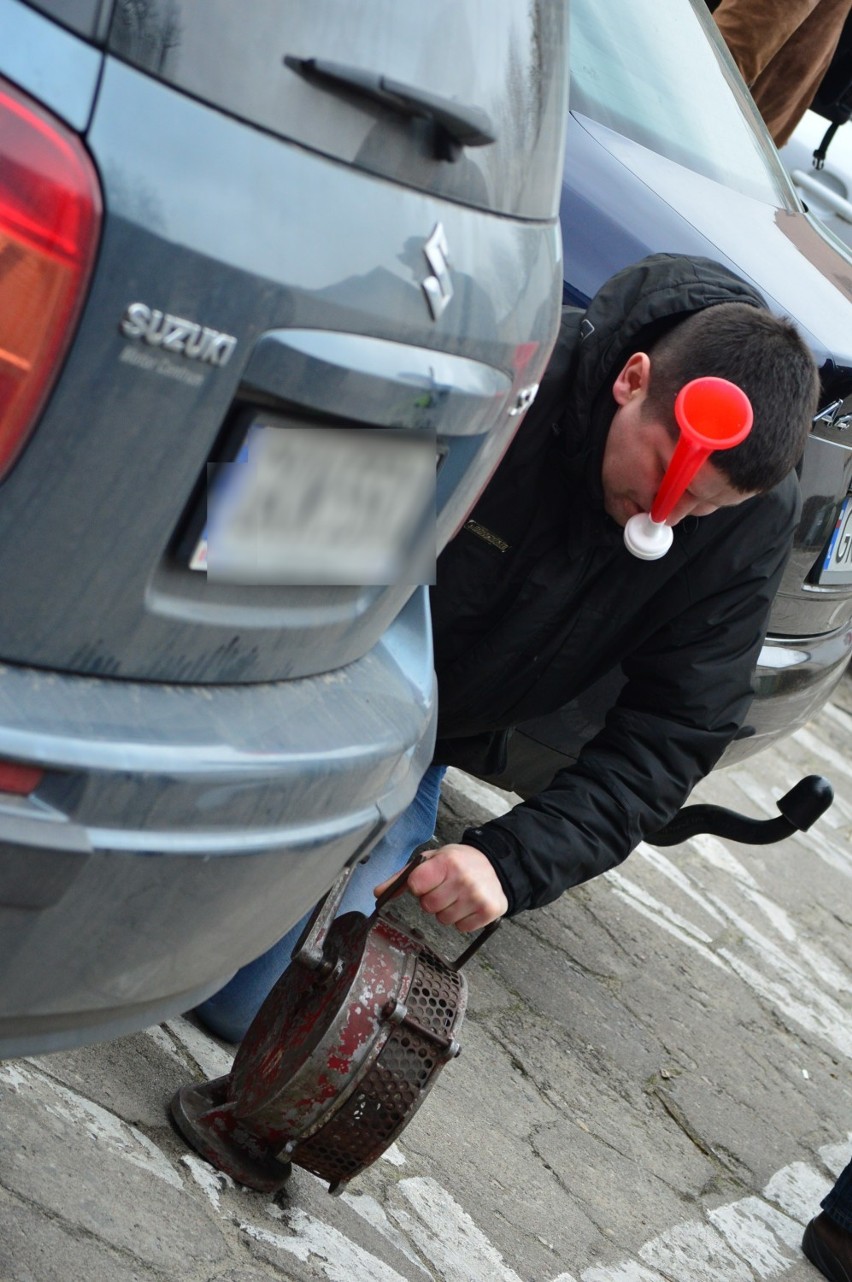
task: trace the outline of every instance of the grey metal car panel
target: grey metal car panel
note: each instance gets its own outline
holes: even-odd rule
[[[0,489],[0,761],[44,770],[40,782],[0,794],[0,1056],[72,1045],[148,1024],[197,1002],[294,922],[347,862],[360,856],[407,805],[433,749],[435,706],[428,610],[423,586],[295,588],[213,583],[188,567],[188,549],[204,520],[207,471],[235,457],[244,431],[255,420],[337,430],[346,425],[434,434],[437,456],[437,543],[442,546],[462,520],[508,443],[546,363],[557,325],[562,261],[556,202],[565,123],[565,6],[558,0],[500,0],[525,51],[492,34],[493,7],[481,0],[440,7],[446,26],[435,36],[436,11],[384,6],[384,24],[357,22],[361,46],[382,54],[382,74],[444,100],[454,94],[504,126],[520,104],[526,113],[499,134],[499,175],[484,143],[440,164],[424,152],[435,126],[321,87],[283,64],[277,29],[302,34],[305,53],[329,55],[328,32],[351,18],[351,6],[269,4],[238,6],[191,5],[54,3],[0,0],[0,71],[75,126],[98,171],[105,206],[96,265],[68,356],[20,456]],[[219,97],[270,72],[323,122],[377,122],[389,155],[355,163],[291,139],[305,124],[284,113],[260,126]],[[157,33],[179,9],[186,34],[196,18],[232,43],[210,64],[207,87],[183,83],[183,72],[140,53],[139,32]],[[123,43],[128,15],[140,20],[132,46]],[[478,36],[475,61],[463,32]]]
[[[114,0],[29,0],[32,7],[91,41],[100,44],[105,40],[112,14]]]
[[[402,583],[371,592],[323,591],[315,618],[311,590],[285,587],[258,604],[257,589],[202,584],[172,557],[173,542],[191,507],[203,508],[207,466],[234,417],[252,405],[255,355],[285,320],[295,330],[357,331],[415,348],[422,368],[435,346],[483,366],[481,377],[504,389],[478,439],[458,437],[455,376],[469,383],[471,366],[436,365],[431,425],[448,457],[438,477],[438,543],[444,544],[514,428],[508,397],[518,386],[513,353],[553,318],[531,316],[525,298],[558,298],[560,250],[556,225],[495,219],[484,237],[480,213],[458,205],[442,207],[442,220],[453,251],[454,298],[437,325],[431,320],[420,283],[429,270],[421,250],[435,223],[435,201],[403,187],[388,200],[386,182],[347,170],[347,202],[338,198],[340,168],[309,152],[288,147],[286,165],[281,164],[282,142],[233,121],[120,63],[107,63],[88,141],[103,178],[110,217],[103,234],[98,271],[60,387],[5,489],[0,524],[7,554],[0,560],[0,655],[14,661],[143,679],[197,681],[255,681],[319,672],[354,660],[374,645],[412,590]],[[237,349],[225,367],[190,365],[178,355],[162,353],[153,369],[135,362],[139,345],[119,329],[128,304],[138,297],[236,336]],[[301,354],[279,343],[282,415],[318,421],[313,368],[302,392],[293,386],[304,364]],[[71,528],[78,562],[97,571],[86,579],[68,575],[61,558],[43,558],[35,580],[28,554],[34,527],[45,545],[66,543]],[[379,390],[381,424],[399,415],[399,379]],[[337,416],[348,419],[349,385],[340,370]],[[410,406],[424,399],[424,387],[409,387]],[[215,610],[199,613],[201,595]],[[499,279],[499,295],[484,284]],[[454,453],[467,468],[460,477]]]
[[[339,414],[341,401],[346,404],[349,418],[369,424],[437,431],[439,425],[454,436],[479,435],[489,424],[496,406],[505,409],[513,386],[506,372],[464,357],[361,334],[343,334],[337,331],[291,329],[268,332],[259,339],[242,375],[245,386],[300,405],[316,413]]]
[[[362,8],[341,0],[325,0],[321,12],[296,0],[252,0],[252,23],[231,0],[173,0],[169,5],[117,2],[109,40],[110,50],[163,81],[271,132],[356,167],[445,198],[521,217],[548,218],[558,199],[558,175],[551,162],[562,125],[556,121],[561,77],[554,64],[562,45],[563,15],[555,4],[518,5],[514,0],[490,0],[487,29],[482,26],[479,0],[434,0],[425,10],[388,0],[373,0],[367,22]],[[358,74],[388,77],[450,104],[471,102],[491,120],[495,143],[463,147],[457,164],[446,164],[435,155],[432,124],[427,117],[414,120],[357,89]],[[326,61],[351,70],[351,84],[299,72],[291,63],[300,59]],[[252,75],[222,75],[222,65],[245,66],[251,62]],[[526,159],[522,169],[513,160],[522,153]]]
[[[803,510],[789,564],[773,608],[770,636],[817,635],[850,627],[850,584],[834,585],[820,582],[825,550],[836,523],[839,502],[852,488],[852,439],[849,432],[834,428],[830,423],[816,423],[801,468],[801,482],[804,499]]]

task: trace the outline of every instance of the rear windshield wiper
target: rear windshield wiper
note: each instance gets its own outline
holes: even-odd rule
[[[439,159],[457,160],[462,148],[488,145],[496,141],[494,126],[488,114],[479,108],[459,103],[383,76],[335,62],[312,58],[299,58],[287,55],[283,62],[290,68],[302,74],[367,97],[402,115],[428,119],[435,125],[436,153]]]

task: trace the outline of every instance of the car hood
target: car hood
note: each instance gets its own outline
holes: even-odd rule
[[[796,322],[820,362],[832,358],[838,365],[852,367],[852,260],[836,248],[801,212],[778,208],[724,186],[586,118],[571,117],[565,167],[562,218],[566,249],[566,277],[578,294],[592,295],[610,273],[646,254],[659,251],[699,254],[720,260],[753,284],[777,312],[787,314]],[[619,229],[626,203],[631,209],[629,234]]]

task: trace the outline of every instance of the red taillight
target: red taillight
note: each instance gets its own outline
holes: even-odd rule
[[[9,793],[17,795],[29,795],[36,789],[44,776],[44,771],[34,767],[13,762],[0,761],[0,793]]]
[[[79,139],[45,111],[4,82],[0,81],[0,478],[4,476],[22,448],[56,374],[81,303],[96,249],[101,213],[100,191],[94,168]]]

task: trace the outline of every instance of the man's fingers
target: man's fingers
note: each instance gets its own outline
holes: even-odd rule
[[[374,896],[378,899],[400,875],[401,869],[373,888]],[[410,888],[410,877],[408,881],[403,884],[391,898],[396,898]],[[421,852],[423,859],[427,861],[431,858],[434,851],[427,850]]]
[[[454,926],[465,933],[482,927],[504,915],[508,909],[508,902],[499,880],[488,858],[476,848],[458,844],[445,846],[428,852],[426,861],[412,871],[405,888],[416,896],[423,910],[435,916],[441,923]],[[378,898],[394,879],[390,878],[374,890]]]
[[[493,921],[498,919],[503,914],[499,914],[495,917],[486,913],[472,913],[453,923],[456,930],[462,933],[467,933],[479,930],[488,925]]]
[[[434,853],[430,859],[416,868],[409,877],[407,887],[421,902],[428,912],[436,912],[451,902],[451,898],[441,902],[443,896],[449,895],[453,898],[453,886],[455,879],[455,870],[444,854],[446,847]],[[434,905],[426,906],[422,901],[429,896],[436,896]]]
[[[502,894],[498,885],[498,895],[493,895],[475,879],[468,879],[462,876],[449,875],[432,888],[421,894],[419,885],[411,885],[411,891],[419,898],[421,909],[434,916],[443,924],[457,925],[468,916],[475,915],[482,924],[505,911]]]
[[[509,907],[500,882],[490,862],[482,852],[472,847],[461,845],[449,845],[435,851],[429,861],[415,870],[409,879],[409,889],[417,896],[424,911],[434,915],[442,924],[453,925],[465,932],[479,928],[504,915]]]
[[[500,917],[501,913],[494,913],[491,908],[485,907],[474,912],[465,912],[464,907],[455,904],[446,910],[436,915],[436,920],[446,925],[451,926],[461,933],[466,933],[478,930]]]

